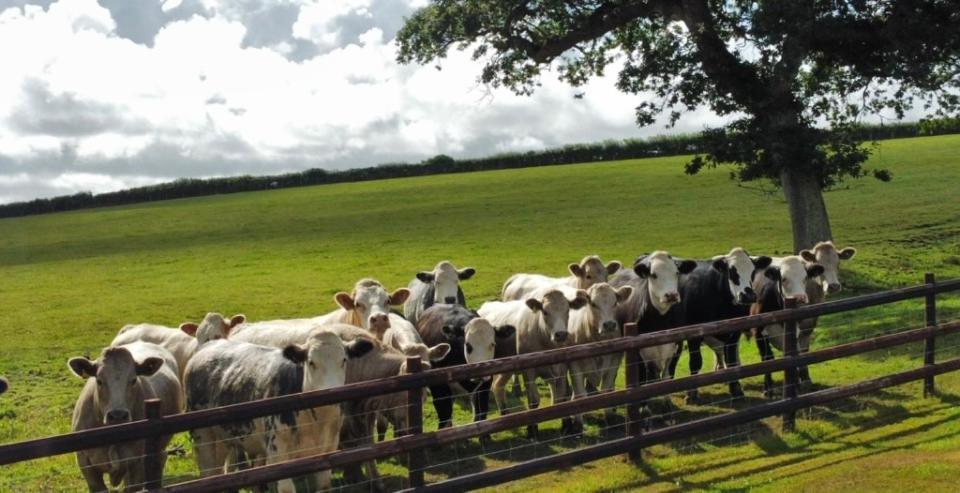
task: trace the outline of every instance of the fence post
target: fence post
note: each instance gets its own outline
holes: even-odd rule
[[[798,335],[799,321],[795,319],[784,322],[784,337],[783,348],[784,358],[795,358],[798,354]],[[783,396],[785,400],[793,399],[797,398],[799,381],[797,366],[791,365],[784,369]],[[789,410],[783,413],[783,432],[792,432],[795,428],[796,410]],[[797,298],[789,297],[784,299],[784,308],[791,311],[797,307]]]
[[[625,375],[626,385],[627,389],[639,387],[641,383],[640,372],[642,363],[637,349],[625,350]],[[626,434],[629,436],[638,436],[642,433],[640,407],[637,402],[629,402],[626,407]],[[637,323],[628,323],[624,325],[624,337],[634,337],[638,335]],[[628,452],[628,459],[634,462],[638,462],[642,460],[641,449],[633,449]]]
[[[936,318],[936,295],[932,290],[925,296],[925,325],[929,328],[936,326],[937,322]],[[924,348],[924,364],[927,366],[935,364],[935,334],[931,329],[931,334],[926,338]],[[923,394],[925,398],[935,394],[934,375],[925,377]],[[935,284],[935,275],[932,273],[925,273],[924,282],[932,289]]]
[[[152,491],[160,488],[162,484],[163,462],[163,451],[161,447],[161,441],[158,433],[153,433],[144,440],[144,483],[143,488],[147,491]],[[144,405],[145,419],[156,422],[161,416],[161,399],[152,398],[144,400]],[[157,432],[159,431],[159,426],[155,426]]]
[[[423,432],[423,387],[418,387],[408,390],[408,419],[407,434],[419,434]],[[408,477],[411,488],[424,487],[424,448],[408,452]],[[420,357],[407,357],[406,366],[408,373],[418,373],[422,370]]]

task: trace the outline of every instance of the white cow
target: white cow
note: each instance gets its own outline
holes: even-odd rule
[[[93,361],[83,357],[70,358],[68,365],[73,373],[86,381],[74,408],[71,428],[74,432],[144,419],[144,399],[160,398],[162,415],[177,414],[181,409],[181,388],[179,383],[177,362],[168,350],[154,344],[143,342],[135,342],[122,346],[105,348],[98,359]],[[107,491],[103,476],[108,475],[113,488],[125,482],[125,491],[140,491],[144,481],[144,441],[136,441],[98,448],[83,450],[76,453],[78,464],[91,492]],[[165,448],[171,436],[160,437],[161,448]],[[160,460],[165,463],[165,454]]]
[[[348,359],[361,357],[375,347],[370,341],[360,340],[345,344],[336,334],[319,329],[311,333],[302,344],[292,344],[281,349],[228,340],[215,341],[202,346],[191,360],[185,373],[189,411],[213,408],[293,393],[333,388],[344,384]],[[230,468],[228,450],[242,451],[256,467],[337,450],[342,422],[341,406],[337,404],[258,418],[249,421],[191,431],[199,469],[203,477],[221,473]],[[330,487],[330,470],[312,474],[310,491],[324,490]],[[292,479],[280,480],[278,492],[293,493],[296,489]]]
[[[335,296],[335,302],[341,307],[327,314],[311,318],[293,319],[284,319],[247,323],[241,325],[231,332],[231,339],[273,346],[304,340],[307,334],[315,327],[340,323],[352,325],[368,330],[381,340],[385,331],[390,327],[389,306],[402,304],[409,295],[409,290],[401,288],[389,294],[378,281],[371,279],[363,279],[356,283],[352,293],[339,292]]]
[[[495,326],[511,325],[516,328],[516,345],[496,344],[496,357],[501,357],[563,347],[569,344],[568,320],[570,310],[583,308],[589,301],[587,293],[581,290],[576,291],[576,296],[569,299],[559,289],[548,289],[541,295],[522,300],[484,303],[477,313]],[[552,400],[555,404],[568,399],[567,386],[567,364],[546,366],[522,371],[529,409],[538,408],[540,398],[535,381],[538,375],[550,385]],[[511,374],[500,374],[494,377],[492,388],[500,410],[503,415],[508,412],[505,391],[506,384]],[[573,432],[573,420],[566,417],[563,421],[563,432]],[[533,438],[538,434],[537,425],[529,425],[527,434]]]
[[[456,269],[453,264],[448,261],[440,261],[431,272],[425,271],[417,273],[415,277],[408,285],[410,294],[403,306],[404,316],[415,326],[424,311],[435,304],[445,304],[466,306],[466,301],[459,281],[470,279],[475,273],[475,269],[471,267]]]
[[[619,338],[623,335],[615,315],[617,306],[627,300],[634,290],[630,285],[615,289],[605,282],[592,285],[587,291],[591,303],[585,309],[570,311],[568,326],[571,336],[572,345],[583,344]],[[614,390],[615,383],[622,355],[620,352],[599,356],[571,361],[569,365],[574,399],[587,397],[587,384],[605,393]],[[612,408],[608,408],[605,413],[608,423],[615,413]],[[582,429],[582,415],[578,420],[577,427]],[[564,288],[565,293],[569,296],[573,288]]]
[[[180,382],[183,382],[183,373],[189,360],[197,350],[198,345],[211,340],[226,338],[232,329],[245,321],[245,315],[239,314],[227,319],[218,313],[211,312],[207,314],[200,324],[185,322],[177,329],[159,325],[145,323],[125,325],[111,342],[110,346],[119,346],[139,341],[153,343],[165,348],[174,356],[178,365]]]
[[[621,267],[621,263],[617,261],[612,261],[605,265],[597,255],[591,255],[583,258],[579,264],[573,262],[568,266],[571,276],[558,278],[535,274],[515,274],[506,281],[502,289],[502,300],[506,301],[526,299],[535,292],[546,287],[567,286],[579,289],[586,289],[594,284],[607,281],[609,276],[617,272]]]

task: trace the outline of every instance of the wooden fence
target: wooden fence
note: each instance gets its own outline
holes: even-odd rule
[[[935,338],[960,332],[960,321],[936,323],[936,294],[960,290],[960,279],[937,283],[928,273],[925,284],[798,308],[790,302],[786,310],[638,335],[634,324],[628,324],[622,338],[465,365],[421,371],[417,357],[407,360],[411,374],[170,416],[159,417],[159,401],[148,401],[145,420],[0,446],[0,466],[8,464],[135,440],[146,440],[145,488],[150,491],[189,493],[228,490],[404,454],[408,462],[410,491],[461,491],[495,484],[626,452],[635,461],[642,448],[780,414],[786,429],[792,429],[797,410],[916,380],[924,380],[924,396],[934,392],[934,376],[960,369],[960,358],[936,364]],[[286,412],[345,402],[396,392],[408,392],[408,434],[388,441],[161,487],[159,436]],[[423,432],[423,388],[429,385],[477,378],[619,352],[626,353],[627,388],[470,424],[428,432]],[[615,406],[627,406],[626,437],[496,469],[424,484],[424,449],[451,444],[479,436]],[[678,379],[640,384],[637,349],[773,324],[785,323],[785,355],[781,358]],[[641,426],[639,403],[656,397],[773,372],[784,372],[784,399],[644,433]],[[917,298],[925,298],[925,326],[805,353],[797,353],[797,322],[806,318],[855,310]],[[917,341],[925,341],[923,367],[845,386],[799,395],[796,368]]]

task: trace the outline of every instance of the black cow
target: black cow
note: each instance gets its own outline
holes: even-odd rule
[[[490,360],[494,358],[495,346],[500,341],[511,341],[516,329],[509,325],[494,328],[487,320],[478,317],[477,313],[458,305],[438,304],[429,308],[421,315],[417,328],[425,344],[431,345],[443,343],[448,343],[451,349],[445,358],[438,362],[432,362],[435,368],[447,367]],[[456,382],[465,392],[470,394],[474,412],[474,421],[484,421],[487,415],[491,378],[482,378]],[[452,426],[453,402],[453,390],[449,383],[429,386],[441,428]]]
[[[681,308],[684,325],[706,323],[749,315],[750,306],[757,300],[752,285],[754,274],[768,267],[773,259],[766,256],[752,257],[742,248],[736,247],[726,255],[717,256],[709,260],[698,260],[696,269],[680,279]],[[739,345],[741,330],[706,338],[707,343],[716,355],[718,369],[739,366]],[[703,365],[701,346],[704,341],[703,337],[687,340],[690,357],[689,363],[691,375],[698,375]],[[739,400],[744,395],[739,381],[731,381],[729,385],[730,396]],[[698,401],[698,389],[692,389],[687,392],[687,402]],[[679,358],[675,358],[671,363],[673,374]]]

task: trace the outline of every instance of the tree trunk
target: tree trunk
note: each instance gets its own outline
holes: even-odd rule
[[[794,253],[810,248],[818,242],[832,240],[832,234],[827,211],[820,186],[815,176],[807,171],[789,166],[785,166],[781,172],[781,182],[785,198],[788,204],[792,228]]]

